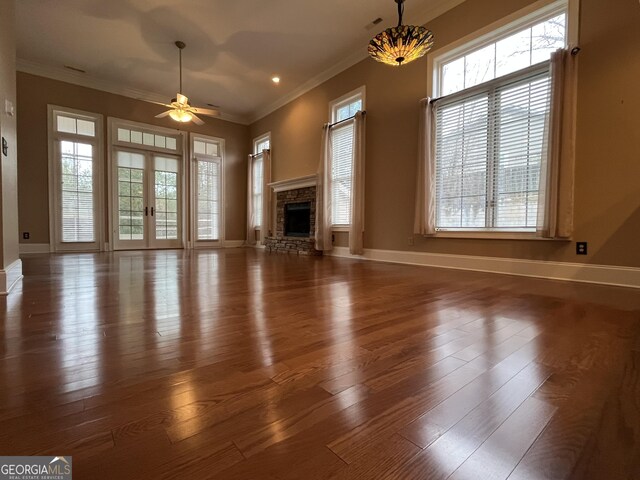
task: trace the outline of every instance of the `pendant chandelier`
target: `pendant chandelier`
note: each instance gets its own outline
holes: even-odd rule
[[[402,23],[404,8],[404,0],[395,0],[398,5],[398,11],[399,21],[397,27],[388,28],[374,37],[370,42],[368,48],[369,55],[375,60],[393,66],[401,66],[425,55],[432,47],[434,42],[432,32],[423,26],[403,25]]]

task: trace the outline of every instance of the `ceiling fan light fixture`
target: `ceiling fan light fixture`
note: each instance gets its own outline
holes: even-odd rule
[[[387,29],[375,36],[370,42],[368,48],[369,55],[375,60],[379,62],[394,66],[400,66],[422,57],[433,47],[434,41],[432,32],[423,26],[403,25],[402,20],[404,8],[404,0],[395,0],[398,5],[398,13],[399,19],[398,26]]]
[[[172,119],[176,121],[185,123],[190,121],[193,119],[193,115],[189,112],[185,110],[179,108],[172,110],[169,114],[169,115]]]

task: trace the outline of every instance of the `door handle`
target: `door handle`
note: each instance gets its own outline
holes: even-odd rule
[[[151,207],[151,216],[154,216],[154,207]]]
[[[145,207],[145,216],[148,216],[148,207]]]

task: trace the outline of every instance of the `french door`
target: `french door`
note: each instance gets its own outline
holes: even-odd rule
[[[114,250],[131,249],[178,248],[182,247],[182,161],[180,157],[163,153],[145,152],[117,148],[114,152],[113,193],[114,217]]]

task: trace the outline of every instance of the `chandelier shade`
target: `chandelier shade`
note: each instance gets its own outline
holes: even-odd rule
[[[403,7],[404,0],[395,0],[398,4],[399,23],[397,27],[388,28],[374,37],[370,42],[368,48],[369,55],[375,60],[393,66],[400,66],[423,56],[432,48],[434,41],[432,32],[423,26],[402,25]]]

